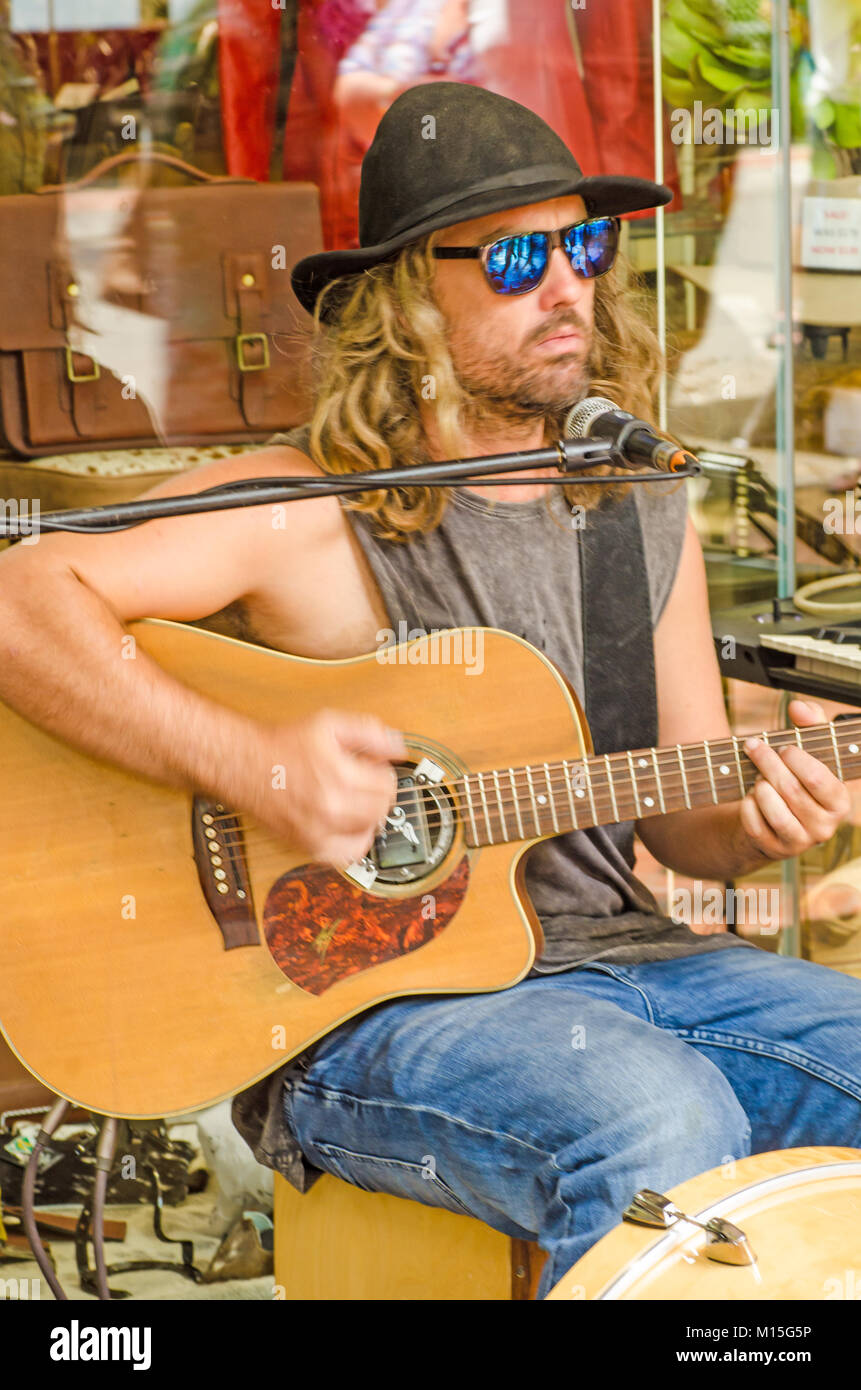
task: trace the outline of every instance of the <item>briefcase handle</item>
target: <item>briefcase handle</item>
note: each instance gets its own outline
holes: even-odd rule
[[[212,175],[175,156],[153,149],[145,154],[135,151],[127,151],[108,157],[76,181],[53,185],[44,185],[36,191],[40,194],[53,194],[82,189],[95,183],[104,175],[119,167],[136,164],[140,166],[153,162],[172,168],[198,182],[222,185],[229,184],[252,184],[257,182],[251,178],[236,176]]]

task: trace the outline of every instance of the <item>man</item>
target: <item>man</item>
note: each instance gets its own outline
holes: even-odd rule
[[[546,650],[586,701],[588,717],[608,748],[682,743],[728,734],[711,635],[701,553],[678,486],[636,484],[598,505],[599,488],[579,488],[586,524],[578,530],[565,499],[536,472],[511,488],[461,487],[448,501],[428,490],[382,491],[355,499],[311,498],[285,508],[275,527],[268,507],[158,521],[114,537],[51,536],[0,559],[0,693],[13,707],[95,754],[245,809],[311,856],[343,866],[365,854],[393,801],[402,736],[372,718],[329,712],[268,728],[185,689],[147,659],[121,661],[122,623],[143,616],[191,620],[231,607],[249,638],[307,657],[344,657],[372,650],[387,628],[477,623],[508,628]],[[861,984],[806,962],[777,958],[726,933],[702,937],[666,919],[634,875],[631,824],[550,838],[530,850],[526,881],[547,943],[531,974],[506,992],[389,1001],[339,1027],[300,1061],[237,1098],[234,1118],[259,1156],[303,1185],[299,1147],[313,1169],[476,1216],[510,1234],[538,1238],[548,1252],[542,1294],[614,1223],[639,1185],[662,1189],[747,1152],[806,1144],[861,1145]],[[659,368],[654,340],[613,272],[617,214],[666,202],[666,189],[635,179],[583,176],[569,151],[539,118],[505,97],[443,82],[406,91],[385,115],[363,166],[360,249],[311,256],[293,270],[296,292],[321,318],[321,379],[312,425],[268,451],[207,466],[156,490],[162,496],[258,475],[336,471],[537,447],[558,430],[565,409],[592,389],[644,411]],[[723,880],[828,839],[849,809],[848,793],[826,765],[795,746],[780,754],[756,739],[745,745],[761,776],[743,801],[643,820],[641,838],[664,863],[684,873]],[[790,712],[800,726],[825,720],[819,707],[797,700]],[[272,787],[274,765],[288,768],[286,789]]]

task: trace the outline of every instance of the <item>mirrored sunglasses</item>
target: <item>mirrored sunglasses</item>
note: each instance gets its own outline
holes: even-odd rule
[[[513,295],[528,293],[539,286],[547,272],[552,251],[557,245],[564,251],[575,274],[582,279],[596,279],[611,269],[618,251],[620,223],[617,217],[599,217],[558,229],[507,236],[490,244],[468,247],[441,246],[432,249],[436,259],[479,259],[490,287],[498,294]]]

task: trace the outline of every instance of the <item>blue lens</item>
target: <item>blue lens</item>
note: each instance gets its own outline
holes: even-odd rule
[[[599,218],[575,226],[569,229],[563,240],[565,249],[575,273],[585,278],[596,278],[610,269],[615,259],[618,240],[617,224],[613,218]]]
[[[541,232],[503,238],[488,249],[486,264],[486,272],[491,285],[498,294],[513,294],[527,292],[539,284],[545,272],[548,256],[548,236]]]

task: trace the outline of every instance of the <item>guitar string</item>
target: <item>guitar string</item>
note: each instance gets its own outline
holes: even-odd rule
[[[602,758],[591,755],[585,760],[568,760],[565,765],[554,763],[548,765],[549,779],[544,775],[542,763],[530,766],[540,780],[530,788],[526,769],[513,769],[515,780],[514,793],[501,797],[489,787],[485,788],[489,811],[499,814],[516,806],[533,820],[532,794],[543,812],[552,815],[553,809],[546,801],[548,793],[553,800],[559,795],[567,801],[569,792],[565,768],[578,769],[591,763],[592,798],[612,806],[613,796],[610,792],[606,765]],[[658,788],[672,797],[686,784],[689,791],[698,792],[714,782],[715,787],[729,787],[728,775],[734,785],[738,774],[722,774],[719,780],[714,778],[714,769],[729,759],[735,760],[735,749],[727,740],[710,743],[711,761],[707,757],[702,760],[684,756],[684,747],[702,747],[702,745],[681,745],[685,766],[685,778],[681,774],[677,753],[664,750],[657,757],[669,760],[660,777],[656,776],[652,765],[645,769],[641,778],[634,777],[638,798],[642,799]],[[630,800],[635,809],[630,766],[626,754],[610,754],[613,775],[613,791],[617,800]],[[484,806],[474,804],[480,795],[479,786],[461,789],[467,778],[460,778],[444,785],[460,801],[459,810],[469,816],[470,812],[479,819],[485,819]],[[833,745],[829,734],[820,736],[804,741],[804,751],[828,751],[833,762]],[[403,797],[397,804],[405,810],[416,808],[425,792],[417,792],[410,797]],[[440,824],[443,818],[438,812],[426,812],[425,819],[431,827]],[[241,812],[226,812],[219,816],[213,816],[211,824],[234,819]],[[791,733],[781,744],[776,743],[777,735],[770,736],[771,747],[795,746]],[[742,769],[742,777],[745,781],[756,766],[745,756],[748,766]],[[666,779],[670,773],[680,784],[675,791],[667,787]],[[591,809],[588,789],[579,788],[585,792],[578,800]],[[850,765],[856,756],[844,749],[840,754]],[[501,781],[511,782],[509,771],[497,769]],[[557,807],[566,818],[570,813],[570,807]],[[726,757],[722,757],[719,750],[722,743],[726,743]],[[528,780],[522,786],[518,780],[525,775]],[[477,779],[479,773],[470,773],[468,779]],[[492,776],[491,771],[483,772],[481,777]],[[740,796],[723,798],[727,803]],[[540,796],[545,796],[545,802],[537,802]],[[632,756],[644,750],[632,750]]]
[[[732,776],[726,781],[727,774],[723,774],[719,780],[714,777],[714,766],[710,770],[707,759],[699,768],[687,763],[683,780],[677,759],[664,772],[664,776],[661,780],[661,788],[665,796],[673,797],[683,791],[686,783],[689,792],[697,793],[711,786],[724,788],[735,787],[736,777]],[[625,772],[625,784],[614,786],[612,794],[609,790],[606,768],[601,764],[594,770],[602,775],[604,786],[594,777],[592,783],[592,797],[596,802],[600,799],[605,806],[612,806],[614,792],[617,800],[631,801],[632,807],[637,809],[630,786],[630,769],[625,765],[621,765],[619,770]],[[493,791],[487,797],[489,811],[499,813],[516,806],[534,819],[528,780],[525,785],[516,787],[518,798],[511,796],[498,798]],[[552,815],[552,809],[547,800],[548,792],[555,801],[557,795],[568,799],[568,787],[564,772],[558,765],[549,765],[551,774],[562,774],[562,783],[555,783],[552,776],[548,787],[546,778],[535,788],[535,799],[542,812]],[[479,808],[475,803],[479,795],[478,787],[471,788],[472,803],[460,786],[464,779],[449,784],[449,789],[459,801],[458,810],[467,816],[472,812],[475,817],[485,820],[483,803]],[[637,783],[638,797],[643,798],[658,788],[653,772],[651,777],[644,775]],[[443,818],[436,812],[426,814],[427,823],[436,826]],[[229,812],[220,817],[212,817],[213,822],[234,819],[241,812]],[[397,804],[403,808],[413,808],[418,800],[414,798],[402,800]],[[584,791],[584,795],[576,797],[583,805],[584,810],[591,805],[588,792]],[[749,778],[755,765],[747,759],[749,766],[742,770],[743,781]],[[666,776],[670,772],[679,784],[676,788],[668,787]],[[718,798],[718,803],[741,799],[740,795]],[[844,751],[845,761],[853,765],[856,756]],[[828,739],[821,750],[833,754],[833,747]],[[566,818],[570,813],[570,807],[556,807],[557,813],[560,809]],[[544,802],[538,802],[539,795],[545,797]],[[478,774],[472,773],[469,777],[476,778]],[[507,772],[502,775],[508,779]],[[687,809],[684,805],[679,809]],[[756,776],[760,775],[757,768]]]
[[[728,739],[709,742],[709,755],[685,755],[684,748],[699,749],[703,744],[680,745],[688,781],[691,786],[701,772],[706,772],[706,783],[711,781],[710,772],[728,761],[735,762],[736,749]],[[500,797],[486,786],[485,791],[493,805],[506,807],[524,803],[522,793],[530,796],[529,777],[531,772],[541,779],[535,788],[537,796],[544,795],[547,782],[543,763],[535,763],[526,768],[496,769],[500,780],[510,784],[512,772],[516,779],[527,777],[525,786],[515,784],[514,791],[519,794]],[[571,759],[547,764],[552,777],[562,777],[561,787],[553,788],[567,797],[567,773],[586,769],[596,791],[600,791],[599,777],[606,785],[608,780],[604,755],[589,755],[584,759]],[[641,777],[634,776],[637,791],[647,794],[670,773],[681,780],[677,749],[656,751],[658,759],[667,759],[667,765],[657,777],[650,760]],[[609,754],[615,792],[622,796],[630,796],[631,770],[626,751]],[[819,735],[819,726],[811,729],[818,737],[804,740],[804,751],[825,751],[833,759],[833,745],[830,734]],[[463,799],[467,792],[458,790],[465,782],[493,776],[493,770],[481,770],[439,785],[448,787]],[[400,798],[398,806],[413,806],[437,784],[429,784],[428,788],[418,790],[410,797]],[[769,735],[771,748],[797,745],[791,733],[777,744],[777,735]],[[744,754],[747,768],[742,769],[742,775],[749,775],[755,764]],[[213,816],[213,822],[231,818],[236,812],[226,812],[221,816]],[[841,753],[850,764],[855,756],[846,747]],[[641,757],[652,750],[631,750],[631,757]],[[471,795],[480,796],[480,788],[468,788]],[[728,774],[722,774],[718,786]]]
[[[488,803],[489,818],[485,818],[483,809],[473,811],[476,818],[476,844],[490,845],[504,843],[513,843],[539,836],[567,833],[576,829],[586,830],[597,826],[639,819],[632,801],[629,814],[614,815],[612,799],[607,793],[596,792],[593,798],[600,817],[596,820],[590,815],[584,820],[565,825],[556,831],[552,821],[552,810],[546,803],[541,806],[537,821],[531,809],[524,806],[527,820],[534,821],[534,828],[514,836],[509,834],[507,825],[492,801]],[[233,817],[239,824],[219,836],[217,843],[229,847],[246,842],[273,841],[274,835],[263,826],[242,824],[241,813],[235,813]],[[739,795],[714,802],[711,798],[701,803],[701,807],[713,804],[731,804],[733,800],[741,800]],[[557,808],[556,820],[569,821],[570,807]],[[708,778],[694,785],[689,777],[688,788],[696,792],[709,786]],[[665,800],[680,797],[681,787],[666,790]],[[685,802],[681,799],[680,804],[670,807],[668,814],[688,809]],[[460,806],[459,817],[462,824],[466,824],[468,817]],[[584,799],[581,804],[584,811],[591,811],[591,804]],[[282,856],[289,848],[279,849],[273,843],[273,851]],[[662,813],[654,807],[649,809],[652,816]],[[622,796],[621,788],[616,797],[617,803]],[[428,816],[428,825],[433,826],[433,818]],[[494,841],[492,830],[500,837]]]

